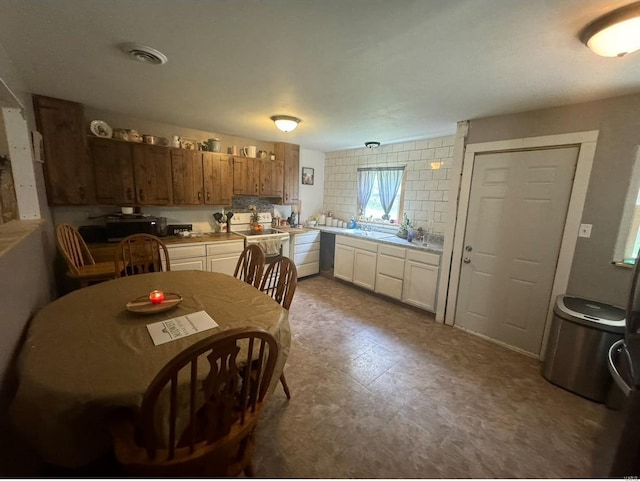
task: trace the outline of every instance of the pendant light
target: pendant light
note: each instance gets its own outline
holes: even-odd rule
[[[621,57],[640,49],[640,2],[635,2],[624,7],[614,10],[592,22],[583,29],[580,35],[580,40],[598,55],[609,57]]]
[[[289,132],[294,130],[298,125],[301,121],[301,119],[292,116],[282,115],[275,115],[270,118],[275,124],[277,128],[283,132]]]

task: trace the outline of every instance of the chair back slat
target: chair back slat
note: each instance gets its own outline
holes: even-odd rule
[[[262,281],[259,289],[270,296],[284,308],[289,310],[295,291],[297,284],[297,270],[295,265],[289,258],[281,257],[270,264],[263,276]]]
[[[68,224],[60,224],[56,226],[56,242],[59,249],[65,260],[70,271],[77,274],[81,266],[96,264],[94,259],[84,241],[77,230],[72,226]]]
[[[120,277],[155,272],[170,271],[170,261],[167,247],[162,240],[155,236],[148,234],[135,234],[122,239],[115,250],[115,254],[116,276]],[[163,254],[164,256],[164,270],[163,267]]]
[[[116,438],[116,455],[128,473],[156,477],[180,475],[190,477],[207,475],[216,477],[234,475],[249,465],[252,453],[257,420],[266,400],[279,352],[279,345],[275,338],[265,330],[254,328],[238,328],[221,332],[200,341],[184,350],[163,367],[149,385],[134,423],[135,429],[128,432],[129,440],[119,444]],[[127,457],[122,447],[131,448],[132,442],[139,451]]]
[[[265,264],[265,255],[261,247],[256,244],[252,244],[245,247],[238,260],[236,266],[233,276],[239,279],[258,288],[260,284]]]

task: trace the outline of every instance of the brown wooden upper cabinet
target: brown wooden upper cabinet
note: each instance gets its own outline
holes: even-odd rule
[[[258,196],[260,192],[259,184],[260,182],[260,159],[255,158],[234,156],[233,159],[233,195],[253,195]]]
[[[82,104],[38,95],[34,95],[33,100],[37,129],[42,134],[44,150],[44,168],[45,180],[48,202],[52,205],[88,205],[94,203],[94,178],[90,163],[88,159],[85,129],[84,112]]]
[[[204,203],[208,205],[231,205],[233,192],[233,165],[231,156],[222,154],[207,152],[202,152],[202,162],[204,178]]]
[[[136,190],[134,181],[132,143],[96,137],[89,137],[89,150],[95,174],[95,194],[97,203],[123,205],[136,203],[135,194]]]
[[[147,205],[168,205],[172,204],[172,186],[170,150],[166,147],[146,144],[132,144],[134,172],[136,194],[136,200],[138,204]]]
[[[299,198],[299,192],[300,172],[299,161],[300,149],[299,145],[286,143],[276,143],[274,146],[275,149],[276,159],[284,161],[283,203],[286,204],[294,204],[298,202]]]
[[[193,150],[175,149],[170,150],[173,186],[173,203],[176,205],[202,205],[204,202],[203,187],[203,165],[201,152]]]
[[[262,159],[260,162],[260,196],[282,198],[283,194],[283,161],[277,160]]]

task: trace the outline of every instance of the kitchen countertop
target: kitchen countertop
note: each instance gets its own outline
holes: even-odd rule
[[[372,231],[365,232],[361,230],[348,229],[344,228],[321,226],[317,226],[309,229],[314,229],[322,231],[370,241],[399,246],[438,254],[442,254],[443,250],[443,244],[434,242],[423,244],[412,242],[411,243],[404,239],[392,234],[380,232]]]
[[[237,240],[244,240],[244,237],[238,234],[231,232],[233,233],[206,233],[199,236],[189,237],[183,237],[175,235],[163,237],[159,238],[167,245],[187,244],[198,243],[206,243]],[[88,247],[92,248],[103,247],[114,247],[118,244],[117,240],[113,242],[87,243]]]
[[[298,234],[303,234],[312,232],[318,229],[316,229],[304,227],[277,227],[276,229],[280,231],[285,232],[290,234],[290,236],[294,236]]]

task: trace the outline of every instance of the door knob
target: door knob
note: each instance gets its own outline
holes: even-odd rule
[[[472,250],[472,246],[468,245],[466,247],[465,245],[465,249],[467,252],[471,252]]]
[[[471,263],[471,259],[469,257],[465,257],[463,260],[463,262],[467,264]]]

